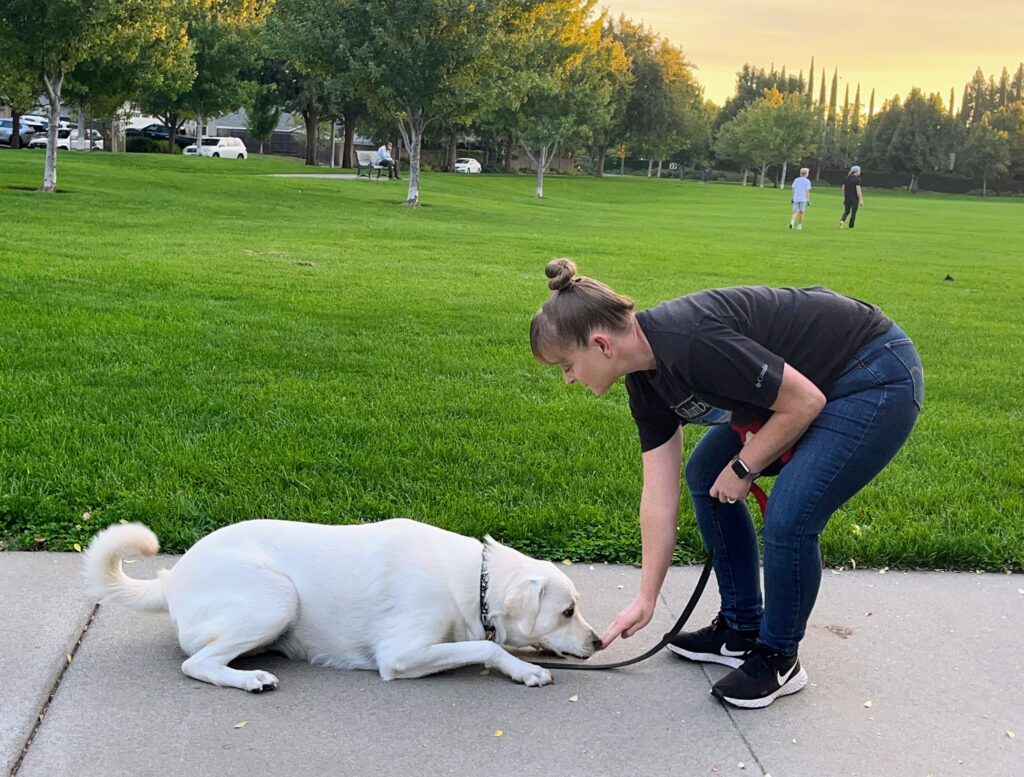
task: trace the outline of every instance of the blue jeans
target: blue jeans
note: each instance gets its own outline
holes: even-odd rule
[[[866,344],[852,358],[827,397],[826,405],[795,446],[793,458],[784,466],[771,491],[763,530],[765,596],[762,604],[756,529],[745,503],[717,503],[708,494],[716,478],[742,447],[738,434],[727,426],[715,426],[703,436],[686,463],[685,477],[694,502],[697,521],[706,546],[714,551],[714,567],[722,601],[721,612],[728,624],[738,630],[760,630],[759,644],[788,656],[796,653],[819,589],[822,567],[819,544],[820,534],[833,513],[877,475],[908,438],[924,401],[923,367],[912,341],[895,324],[889,331]]]

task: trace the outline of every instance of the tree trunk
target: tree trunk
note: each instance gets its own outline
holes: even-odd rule
[[[781,179],[779,188],[784,189],[786,185],[787,171],[788,161],[784,161],[782,168]]]
[[[177,131],[178,117],[176,113],[170,113],[167,118],[167,125],[169,129],[169,139],[166,153],[173,154]]]
[[[18,110],[12,107],[12,134],[10,138],[10,146],[12,150],[21,148],[20,128],[21,114]]]
[[[653,165],[653,159],[649,159],[647,172],[647,176],[648,178],[652,177]]]
[[[337,123],[335,119],[331,119],[329,142],[330,156],[329,167],[333,169],[336,165],[336,127]]]
[[[908,189],[910,193],[916,193],[918,190],[918,174],[911,174],[911,181]]]
[[[749,168],[745,167],[743,169],[743,186],[746,187],[747,185],[748,178]]]
[[[303,111],[306,133],[306,153],[305,164],[309,166],[317,166],[317,145],[319,122],[318,106],[311,102],[306,107]]]
[[[343,115],[345,137],[344,140],[341,167],[349,168],[354,167],[354,142],[357,122],[360,117],[358,112],[350,110],[346,110]]]
[[[448,162],[447,171],[451,173],[455,173],[455,161],[457,157],[457,136],[454,130],[451,130],[448,141],[449,140],[447,152],[448,156]]]
[[[625,158],[624,156],[620,156],[620,176],[624,176],[625,174],[624,163]]]
[[[764,188],[764,181],[767,169],[768,164],[765,160],[762,164],[760,175],[759,184],[760,188]]]
[[[426,122],[424,121],[422,107],[414,110],[406,110],[407,119],[398,119],[398,126],[409,153],[409,167],[408,176],[409,180],[407,200],[402,204],[413,207],[418,207],[419,202],[420,161],[422,137]]]
[[[987,176],[983,176],[983,197],[987,196]]]
[[[43,185],[41,191],[52,193],[56,191],[57,183],[57,157],[56,150],[60,117],[61,97],[61,91],[64,75],[62,67],[58,69],[52,80],[47,76],[43,74],[43,82],[49,105],[48,139],[47,143]],[[19,125],[13,125],[12,130],[17,133],[20,129]]]
[[[505,140],[505,149],[504,172],[509,173],[511,172],[512,159],[513,141],[511,134],[509,134]]]
[[[598,151],[598,155],[596,171],[596,177],[603,178],[604,174],[604,170],[607,154],[607,144],[602,144],[597,147]]]
[[[547,162],[547,146],[543,146],[540,150],[539,160],[536,160],[535,164],[537,172],[536,187],[535,194],[537,198],[543,198],[543,183],[544,173]]]

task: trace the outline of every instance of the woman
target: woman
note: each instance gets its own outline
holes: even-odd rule
[[[644,311],[597,280],[577,276],[574,262],[557,258],[545,268],[552,294],[531,321],[531,344],[536,360],[561,367],[566,383],[581,383],[599,396],[623,375],[642,450],[643,484],[640,507],[643,562],[639,595],[614,620],[602,637],[605,647],[619,636],[629,637],[648,624],[674,550],[679,506],[683,424],[711,425],[686,462],[685,476],[705,546],[714,551],[714,567],[721,595],[721,611],[709,627],[680,635],[669,648],[685,659],[722,663],[735,669],[711,688],[715,697],[742,707],[765,707],[777,697],[799,691],[808,680],[797,653],[821,581],[820,534],[831,515],[884,467],[908,437],[923,403],[924,387],[922,365],[911,340],[879,308],[822,288],[741,287],[700,291]],[[765,594],[762,606],[757,535],[744,498],[760,473],[777,470],[780,455],[791,453],[772,490],[763,531]],[[729,425],[763,424],[755,435],[742,439]]]

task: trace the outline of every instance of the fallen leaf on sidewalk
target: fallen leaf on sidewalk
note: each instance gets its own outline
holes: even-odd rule
[[[503,736],[503,731],[501,730],[495,730],[492,736],[499,737]]]
[[[577,702],[579,698],[579,696],[578,695],[574,695],[569,697],[569,701],[572,702]]]
[[[562,565],[571,565],[574,563],[569,559],[563,559],[562,563],[564,564]]]
[[[866,708],[869,708],[873,706],[873,701],[869,700],[865,702],[863,706]]]
[[[620,585],[622,584],[618,585],[617,584],[617,589],[622,590],[624,587],[624,585]]]
[[[238,729],[244,728],[247,725],[247,721],[241,721],[233,726],[233,728]]]
[[[1024,588],[1018,588],[1018,594],[1024,595]]]
[[[69,654],[66,655],[66,660],[69,665],[72,663],[72,656]]]
[[[73,548],[76,552],[81,553],[82,549],[80,544],[78,543],[73,543]]]
[[[743,762],[739,762],[738,764],[738,768],[740,769],[744,769],[746,768],[746,764]]]
[[[1015,733],[1011,730],[1007,730],[1006,733],[1009,738],[1015,738]]]
[[[479,673],[479,676],[489,676],[490,672],[490,670],[489,669],[485,669]]]
[[[889,568],[888,567],[884,567],[879,570],[879,574],[884,574],[888,572],[889,570]]]

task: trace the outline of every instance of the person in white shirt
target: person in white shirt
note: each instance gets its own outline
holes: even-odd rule
[[[792,202],[792,215],[789,228],[793,230],[795,222],[797,230],[802,230],[806,207],[810,204],[809,193],[812,187],[809,177],[809,168],[805,167],[800,169],[800,176],[794,179],[792,186],[793,193]]]
[[[391,153],[393,147],[391,143],[386,143],[378,148],[376,155],[375,164],[386,167],[388,171],[388,179],[399,179],[397,168],[397,162],[392,158]]]

